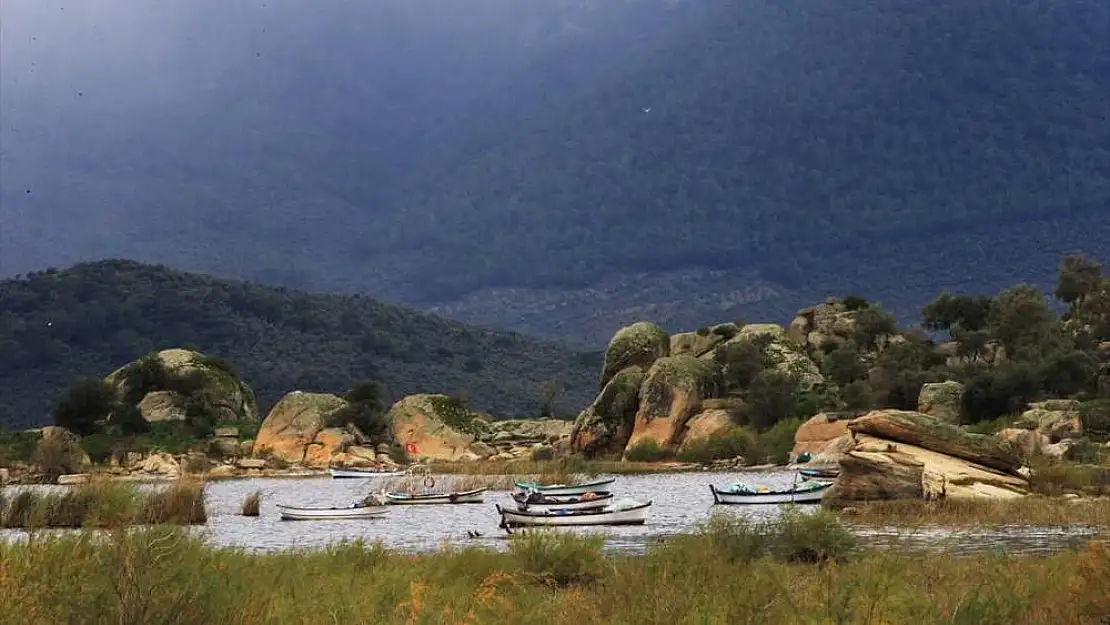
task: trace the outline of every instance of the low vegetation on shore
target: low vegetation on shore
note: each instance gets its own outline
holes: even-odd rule
[[[880,551],[859,544],[829,512],[815,515],[787,515],[781,522],[762,524],[715,518],[695,533],[650,546],[645,556],[605,553],[600,536],[544,531],[509,538],[507,550],[444,547],[433,553],[417,555],[394,552],[378,544],[353,542],[305,552],[266,554],[210,547],[203,539],[166,527],[61,536],[35,535],[22,542],[0,543],[0,592],[6,599],[0,623],[40,624],[72,621],[72,615],[93,615],[107,623],[306,623],[310,622],[636,624],[797,622],[810,623],[938,623],[1084,625],[1110,612],[1110,548],[1100,544],[1047,557],[980,554],[960,557],[931,553]]]
[[[0,499],[0,527],[29,529],[52,528],[102,528],[150,524],[204,524],[207,520],[204,484],[198,481],[180,480],[162,488],[142,489],[130,484],[98,480],[70,488],[48,491],[28,488],[4,490]]]

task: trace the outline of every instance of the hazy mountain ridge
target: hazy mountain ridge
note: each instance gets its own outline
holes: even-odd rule
[[[1019,280],[1047,281],[1045,272],[1064,251],[1108,254],[1103,216],[1110,208],[1110,84],[1110,6],[1086,0],[1031,4],[839,0],[519,3],[491,0],[461,5],[432,0],[351,5],[316,12],[285,0],[264,4],[224,3],[128,17],[136,42],[177,20],[183,34],[158,45],[152,57],[116,68],[104,85],[87,84],[98,57],[91,53],[68,82],[55,62],[50,88],[12,89],[47,48],[46,9],[21,23],[6,6],[3,103],[6,117],[0,191],[0,274],[112,255],[166,263],[180,268],[317,290],[356,291],[427,307],[467,320],[596,345],[628,316],[659,312],[663,324],[735,315],[776,319],[826,294],[861,293],[896,311],[913,311],[942,288],[991,291]],[[758,294],[730,308],[711,297],[716,289]],[[673,284],[673,275],[689,275],[698,285],[690,291],[650,283]],[[67,34],[90,46],[91,35],[70,22]],[[137,80],[154,68],[173,68],[147,83]],[[569,290],[569,303],[550,303]],[[88,7],[124,6],[100,0]]]

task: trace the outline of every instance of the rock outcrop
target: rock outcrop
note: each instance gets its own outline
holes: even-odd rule
[[[270,457],[286,462],[316,467],[327,467],[332,455],[343,451],[344,445],[353,441],[345,440],[343,430],[326,429],[327,420],[331,414],[347,405],[346,400],[330,394],[294,391],[285,395],[271,410],[262,424],[253,444],[252,455],[257,458]]]
[[[57,426],[47,426],[40,430],[40,438],[33,453],[32,460],[32,471],[51,481],[64,474],[77,474],[86,472],[93,466],[90,458],[80,445],[80,438],[68,429]]]
[[[631,435],[639,405],[640,388],[645,376],[642,369],[634,366],[622,370],[612,377],[592,403],[578,415],[571,433],[571,450],[592,457],[622,453]]]
[[[928,383],[923,385],[918,398],[918,412],[931,415],[950,424],[957,424],[961,423],[962,405],[965,388],[963,384],[955,381],[946,381],[937,383]]]
[[[668,334],[656,325],[649,322],[637,322],[619,330],[610,341],[606,350],[603,369],[598,389],[603,389],[618,372],[630,367],[638,367],[646,372],[657,359],[669,355],[670,341]]]
[[[679,448],[680,452],[684,449],[694,444],[723,434],[735,427],[728,411],[720,409],[709,409],[696,414],[687,421]]]
[[[744,326],[735,337],[723,343],[721,347],[726,349],[732,344],[743,341],[752,342],[760,346],[764,358],[777,370],[791,375],[797,380],[800,388],[809,389],[825,381],[817,365],[800,345],[788,337],[787,332],[783,327],[775,324],[750,324]]]
[[[116,387],[121,397],[130,395],[134,384],[142,384],[149,389],[138,401],[139,410],[147,421],[183,420],[189,399],[201,399],[216,421],[257,421],[259,417],[258,406],[253,392],[223,360],[185,349],[168,349],[144,357],[116,370],[106,377],[106,381]],[[161,366],[159,375],[154,375],[144,368],[149,358]]]
[[[825,452],[831,443],[850,434],[847,425],[853,415],[847,415],[835,413],[819,413],[802,424],[795,433],[795,443],[790,454],[791,458],[795,458],[804,453],[808,453],[811,457]]]
[[[1055,399],[1031,403],[1028,410],[1023,413],[1019,421],[1019,425],[1028,429],[1033,429],[1049,438],[1052,443],[1056,443],[1068,438],[1080,438],[1083,434],[1083,429],[1080,414],[1081,403],[1076,400],[1062,399]]]
[[[841,475],[822,500],[828,505],[842,505],[848,502],[876,499],[934,497],[964,498],[973,497],[1006,498],[1028,494],[1028,482],[1019,474],[1020,460],[1015,451],[994,437],[968,433],[933,416],[911,411],[878,410],[847,422],[852,447],[840,458]]]
[[[472,421],[479,416],[459,402],[445,395],[429,394],[410,395],[395,403],[385,417],[390,422],[394,438],[416,459],[450,461],[475,460],[481,457],[471,448],[478,440],[476,434],[478,430]]]
[[[701,411],[702,401],[706,398],[719,396],[722,391],[720,368],[715,362],[703,360],[690,356],[670,356],[656,360],[644,379],[639,392],[639,407],[636,413],[632,433],[626,445],[626,452],[643,441],[651,439],[664,448],[673,452],[677,449],[688,420]]]

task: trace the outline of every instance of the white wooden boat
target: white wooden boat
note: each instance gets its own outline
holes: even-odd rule
[[[832,486],[832,482],[818,481],[814,480],[795,484],[790,487],[782,489],[769,489],[765,487],[752,488],[744,484],[734,484],[719,488],[709,485],[716,504],[768,504],[791,503],[819,503],[826,489]]]
[[[469,491],[461,492],[437,493],[417,493],[413,494],[400,492],[384,492],[386,503],[393,505],[442,504],[483,503],[483,493],[489,489],[485,487]]]
[[[496,507],[501,518],[500,527],[505,528],[528,526],[589,526],[634,525],[644,524],[648,518],[652,502],[622,501],[598,509],[577,511],[554,509],[539,511],[524,511],[507,509],[497,505]]]
[[[406,470],[380,470],[347,468],[331,468],[330,471],[332,478],[359,478],[390,477],[396,477],[405,475]]]
[[[345,507],[307,507],[283,505],[279,504],[278,507],[282,520],[335,520],[368,519],[378,517],[387,513],[388,508],[384,506],[374,505],[353,504]]]
[[[549,496],[561,496],[580,495],[590,492],[601,494],[610,492],[608,487],[614,483],[616,478],[612,477],[593,481],[570,485],[564,484],[544,485],[534,482],[515,481],[516,492],[537,492]]]
[[[586,510],[602,508],[612,503],[615,496],[611,493],[598,494],[588,493],[584,495],[559,497],[546,495],[534,492],[526,494],[517,492],[511,495],[519,510],[534,510],[538,511],[552,509],[575,510]]]

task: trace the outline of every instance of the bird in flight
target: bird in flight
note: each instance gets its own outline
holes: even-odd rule
[[[649,107],[647,108],[643,108],[642,110],[646,113],[650,112],[651,110],[651,108]]]

